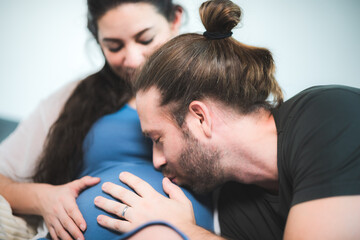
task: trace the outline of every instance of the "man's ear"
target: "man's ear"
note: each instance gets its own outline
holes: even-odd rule
[[[210,138],[212,135],[212,120],[209,107],[207,105],[200,101],[194,101],[190,103],[189,108],[189,114],[199,121],[197,122],[205,135]]]
[[[174,18],[170,24],[171,24],[171,30],[174,36],[178,35],[179,34],[179,30],[181,26],[182,22],[183,11],[184,11],[182,7],[180,6],[176,6],[175,12],[174,14]]]

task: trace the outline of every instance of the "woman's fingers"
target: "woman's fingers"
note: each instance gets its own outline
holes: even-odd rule
[[[69,206],[65,206],[65,210],[68,215],[73,221],[77,226],[78,229],[79,227],[81,231],[85,231],[86,229],[86,223],[84,219],[82,214],[79,209],[75,199],[71,199],[70,202]]]
[[[97,177],[85,176],[81,178],[73,181],[67,184],[68,185],[69,185],[72,190],[74,190],[76,197],[80,194],[79,193],[87,188],[97,184],[100,182],[100,178]]]
[[[55,230],[58,230],[56,231],[60,233],[63,235],[58,235],[61,239],[65,239],[61,236],[66,236],[70,234],[75,239],[84,239],[83,235],[76,223],[75,221],[74,223],[73,216],[76,215],[81,216],[81,221],[83,221],[82,215],[78,209],[76,204],[71,206],[70,210],[68,210],[64,209],[64,212],[60,213],[58,218],[60,222],[61,226],[57,225],[55,226]],[[76,212],[78,213],[74,213],[74,209],[78,210]],[[65,235],[64,231],[65,232],[67,233]],[[59,228],[62,227],[62,229]]]
[[[52,226],[50,228],[48,225],[49,234],[50,232],[51,239],[56,240],[58,240],[58,237],[55,230]]]
[[[71,240],[73,239],[69,234],[64,228],[64,226],[60,223],[59,219],[58,221],[54,221],[52,224],[52,226],[54,230],[55,234],[58,237],[54,239],[56,239],[67,240]],[[74,238],[77,239],[75,234]],[[81,239],[85,239],[83,238],[78,238]]]

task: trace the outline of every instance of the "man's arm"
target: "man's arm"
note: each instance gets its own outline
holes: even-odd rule
[[[344,239],[344,240],[351,239],[360,239],[360,198],[359,194],[354,196],[341,196],[319,199],[301,203],[293,206],[290,210],[285,230],[284,237],[285,240],[289,239],[293,240],[300,239],[325,239],[329,240]]]
[[[135,192],[126,189],[118,185],[111,183],[104,183],[102,188],[104,192],[108,193],[121,202],[108,199],[99,196],[95,198],[95,205],[110,213],[114,214],[120,217],[115,219],[104,215],[99,215],[97,219],[99,224],[110,229],[121,232],[128,232],[148,222],[155,221],[164,221],[170,223],[184,233],[190,239],[195,240],[200,239],[215,240],[224,239],[196,225],[194,214],[191,202],[177,185],[173,184],[169,179],[164,178],[163,183],[164,192],[168,194],[169,198],[165,197],[152,188],[149,184],[136,176],[126,172],[120,173],[120,180],[132,188]]]

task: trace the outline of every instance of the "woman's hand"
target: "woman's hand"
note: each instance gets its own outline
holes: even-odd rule
[[[141,225],[150,221],[159,220],[165,221],[175,226],[181,230],[185,230],[186,226],[195,225],[195,219],[191,201],[185,195],[181,189],[167,178],[163,178],[163,187],[165,192],[170,198],[165,197],[152,188],[149,184],[136,176],[127,172],[122,172],[119,177],[121,181],[131,187],[135,192],[126,189],[118,185],[108,182],[103,184],[102,190],[124,203],[107,199],[99,196],[94,199],[95,205],[110,213],[117,215],[121,219],[116,219],[103,215],[99,215],[97,219],[98,223],[103,226],[110,229],[121,232],[127,232]]]
[[[39,208],[38,210],[43,217],[51,235],[52,239],[60,239],[64,240],[69,239],[85,239],[82,233],[86,228],[86,223],[77,205],[76,200],[81,191],[100,182],[100,179],[94,177],[86,176],[82,178],[63,185],[56,186],[45,184],[41,184],[38,189],[37,193],[39,204]]]

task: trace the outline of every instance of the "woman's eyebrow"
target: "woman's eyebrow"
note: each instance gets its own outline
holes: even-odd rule
[[[122,40],[115,38],[103,38],[102,41],[105,42],[109,42],[122,43]],[[154,27],[150,27],[146,28],[137,33],[132,37],[137,38],[138,38],[143,34],[149,30],[153,28]]]
[[[149,27],[147,28],[146,28],[134,35],[134,38],[138,38],[144,33],[149,30],[153,28],[154,27]]]
[[[119,39],[113,38],[103,38],[102,41],[105,42],[110,42],[121,43],[123,42]]]

